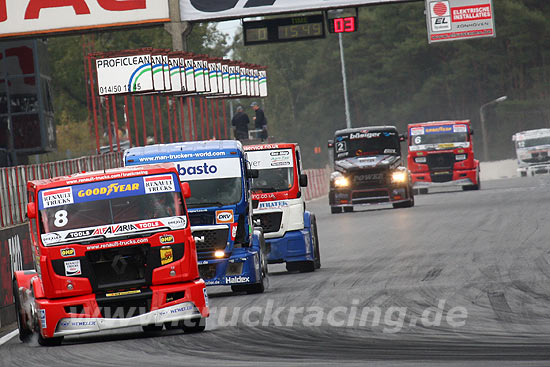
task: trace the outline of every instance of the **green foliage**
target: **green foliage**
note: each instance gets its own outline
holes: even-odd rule
[[[413,122],[448,119],[471,119],[475,129],[479,131],[479,109],[481,105],[503,95],[509,96],[507,102],[486,108],[491,160],[511,157],[514,153],[510,138],[516,131],[531,128],[550,126],[549,90],[550,82],[550,2],[531,0],[498,0],[493,2],[496,16],[496,38],[428,44],[423,2],[360,8],[359,32],[343,35],[352,126],[391,124],[404,131],[407,124]],[[326,164],[327,154],[313,155],[313,146],[321,146],[326,153],[326,140],[330,138],[336,129],[345,127],[344,102],[337,35],[328,34],[326,39],[283,44],[246,47],[238,40],[234,44],[235,55],[243,60],[268,66],[269,96],[264,102],[271,132],[281,140],[297,141],[302,145],[308,168]],[[481,140],[481,134],[476,134],[476,140]]]

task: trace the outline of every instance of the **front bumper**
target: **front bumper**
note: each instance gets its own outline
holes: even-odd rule
[[[412,180],[414,189],[422,188],[437,187],[464,186],[473,185],[478,184],[477,179],[477,169],[471,170],[456,170],[452,171],[452,177],[450,174],[441,181],[437,180],[437,173],[431,172],[411,173]]]
[[[314,254],[310,251],[311,247],[311,240],[310,231],[307,227],[301,230],[291,231],[286,232],[283,237],[266,239],[266,243],[269,253],[267,259],[269,263],[277,263],[297,261],[314,261]]]
[[[406,186],[399,186],[395,187],[389,187],[369,189],[360,189],[355,190],[351,189],[339,189],[331,188],[329,194],[329,204],[333,207],[340,207],[367,206],[371,205],[400,203],[410,200],[410,193]]]
[[[200,260],[198,261],[200,277],[204,279],[206,286],[217,285],[253,284],[258,282],[260,278],[260,265],[259,252],[247,248],[240,251],[235,251],[229,258]]]
[[[106,317],[106,312],[104,308],[100,307],[95,294],[57,300],[41,299],[35,300],[40,317],[42,334],[46,337],[53,337],[91,333],[114,329],[179,321],[209,316],[206,291],[204,282],[200,279],[195,281],[181,284],[173,284],[157,286],[151,286],[152,296],[150,300],[150,310],[133,317],[124,317],[129,305],[122,300],[118,309],[108,311],[110,316],[119,316],[117,317]],[[173,301],[167,302],[168,294],[178,294],[183,296]],[[74,313],[78,307],[82,307],[80,313]],[[119,297],[114,296],[113,302]],[[118,299],[125,299],[124,295]]]
[[[523,169],[526,170],[528,176],[529,175],[548,174],[550,173],[550,164],[541,164],[537,165],[527,166],[527,167]]]

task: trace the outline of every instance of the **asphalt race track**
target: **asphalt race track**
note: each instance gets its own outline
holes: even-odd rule
[[[144,334],[137,328],[100,335],[67,338],[61,347],[45,348],[36,343],[22,344],[16,337],[0,347],[0,364],[7,366],[170,366],[174,365],[239,366],[317,366],[321,365],[426,366],[448,365],[453,366],[550,366],[550,177],[499,180],[483,182],[482,190],[474,192],[458,191],[417,196],[416,207],[407,209],[373,208],[331,216],[325,198],[307,205],[317,216],[321,248],[322,268],[314,273],[288,274],[281,265],[271,265],[270,290],[262,295],[233,295],[225,288],[209,289],[212,313],[206,332],[199,334],[184,334],[178,331]]]

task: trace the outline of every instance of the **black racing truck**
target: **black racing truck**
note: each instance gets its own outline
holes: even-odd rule
[[[394,126],[374,126],[340,130],[336,131],[334,139],[329,141],[329,148],[333,148],[334,171],[331,175],[329,197],[331,213],[352,212],[355,206],[391,203],[394,208],[414,207],[414,197],[411,184],[410,174],[403,164],[401,154],[400,143],[406,140],[406,135],[400,135]]]

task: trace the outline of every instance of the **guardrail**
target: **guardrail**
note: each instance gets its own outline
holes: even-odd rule
[[[321,169],[310,169],[304,170],[308,177],[308,185],[304,191],[305,200],[309,200],[327,195],[329,190],[329,183],[330,171],[328,167]]]
[[[36,180],[68,175],[75,173],[86,171],[92,171],[120,167],[123,163],[123,153],[116,152],[101,155],[91,156],[68,160],[23,166],[0,168],[0,228],[12,226],[25,222],[26,218],[26,208],[27,202],[26,187],[27,181]]]

